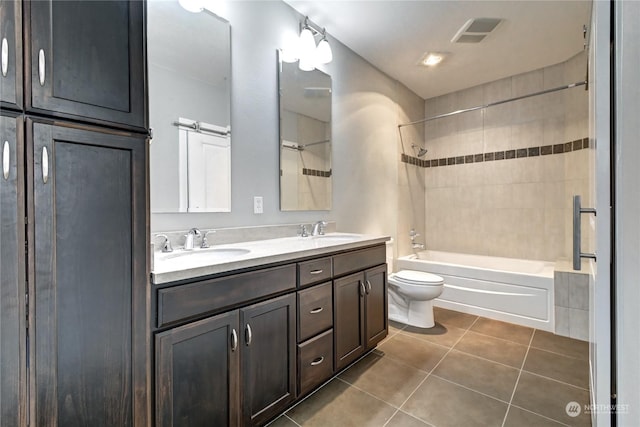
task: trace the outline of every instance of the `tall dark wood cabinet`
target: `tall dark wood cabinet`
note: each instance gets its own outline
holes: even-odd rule
[[[48,113],[67,118],[94,121],[102,124],[144,129],[145,123],[144,32],[143,21],[144,1],[72,1],[25,1],[25,23],[29,41],[25,46],[25,59],[29,71],[26,75],[25,90],[27,111]]]
[[[83,426],[130,426],[145,420],[146,402],[142,398],[146,392],[146,375],[145,366],[147,331],[146,326],[146,204],[145,177],[146,137],[141,135],[116,135],[99,128],[76,129],[52,124],[45,120],[27,119],[28,156],[28,190],[32,197],[27,207],[33,219],[29,229],[30,291],[32,385],[36,425]]]
[[[6,39],[8,64],[0,75],[1,89],[0,155],[10,164],[7,179],[0,173],[0,260],[2,284],[0,303],[0,424],[10,426],[150,426],[150,366],[148,258],[148,158],[144,55],[144,1],[21,1],[1,0],[0,5],[0,34]]]
[[[0,172],[0,425],[16,426],[24,424],[26,413],[26,366],[25,362],[26,342],[25,292],[24,221],[24,199],[23,143],[21,128],[21,120],[16,115],[3,113],[0,117],[0,155],[2,159],[2,168]]]
[[[0,43],[1,57],[0,80],[0,108],[22,109],[22,82],[23,66],[22,57],[23,53],[22,48],[22,3],[17,1],[2,0],[0,3]]]

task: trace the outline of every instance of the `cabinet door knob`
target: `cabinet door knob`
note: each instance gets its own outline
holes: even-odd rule
[[[315,359],[309,364],[312,366],[316,366],[320,364],[324,361],[324,357],[322,356],[320,357]]]
[[[8,180],[9,176],[10,166],[10,149],[8,141],[4,141],[3,148],[2,162],[3,168],[3,176],[5,180]]]
[[[49,160],[48,151],[46,147],[43,147],[42,152],[42,173],[43,181],[45,184],[48,182],[49,172]]]
[[[38,60],[38,65],[39,81],[41,86],[44,86],[45,82],[46,70],[45,57],[45,53],[43,49],[39,49]]]
[[[313,309],[308,313],[312,314],[316,314],[319,313],[323,311],[323,307],[319,307],[317,308]]]
[[[8,44],[6,37],[2,39],[1,48],[1,68],[2,74],[5,78],[6,77],[8,70],[8,63],[9,59]]]
[[[238,345],[238,338],[237,333],[235,329],[232,329],[231,336],[231,350],[234,351],[237,349]]]
[[[249,346],[251,344],[252,340],[252,330],[249,324],[247,324],[245,328],[245,341],[247,346]]]
[[[372,286],[370,281],[368,280],[366,280],[366,293],[367,295],[371,292]]]

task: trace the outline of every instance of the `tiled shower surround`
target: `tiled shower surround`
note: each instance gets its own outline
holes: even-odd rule
[[[429,151],[423,159],[416,159],[408,150],[402,158],[404,162],[418,166],[425,173],[425,191],[426,221],[424,233],[427,249],[497,256],[554,261],[571,256],[572,232],[572,195],[582,195],[583,206],[589,206],[592,199],[588,188],[588,172],[593,154],[588,142],[588,93],[583,86],[533,97],[427,122],[424,126],[425,146]],[[424,116],[429,117],[524,95],[581,81],[586,77],[586,55],[582,53],[563,63],[426,100]],[[583,252],[589,249],[590,237],[583,238]],[[589,230],[585,223],[582,230]]]

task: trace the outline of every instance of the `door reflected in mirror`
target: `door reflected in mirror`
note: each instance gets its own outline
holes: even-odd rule
[[[231,212],[231,190],[230,73],[230,24],[207,10],[195,14],[183,9],[176,0],[148,0],[147,5],[147,32],[149,95],[149,117],[153,135],[150,154],[151,211],[155,213],[172,212]]]
[[[330,210],[332,206],[331,125],[332,82],[330,76],[318,70],[308,71],[300,70],[297,63],[288,63],[281,60],[279,51],[279,72],[280,134],[280,207],[282,211],[319,210]]]

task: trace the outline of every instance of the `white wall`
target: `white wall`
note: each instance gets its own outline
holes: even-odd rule
[[[297,33],[301,16],[283,2],[269,1],[224,2],[222,16],[231,23],[232,58],[232,212],[227,214],[151,214],[151,232],[187,229],[191,227],[207,228],[312,222],[322,219],[337,221],[338,230],[368,233],[381,233],[395,236],[397,224],[398,176],[399,166],[397,125],[401,117],[419,118],[423,116],[423,100],[378,70],[333,38],[329,38],[333,52],[334,61],[323,68],[333,79],[332,145],[333,149],[333,209],[329,211],[301,212],[280,212],[279,207],[279,179],[277,61],[276,50],[284,46],[289,35]],[[253,215],[253,199],[255,195],[264,196],[264,215]]]
[[[614,2],[615,26],[615,92],[616,96],[615,109],[615,231],[616,235],[615,254],[616,323],[617,367],[617,404],[628,405],[625,410],[619,410],[618,424],[622,426],[637,425],[640,418],[640,366],[637,361],[640,348],[640,287],[638,281],[640,274],[640,193],[637,186],[640,181],[640,145],[637,140],[640,133],[640,79],[638,75],[640,68],[640,29],[637,24],[640,20],[640,3],[632,1]]]

